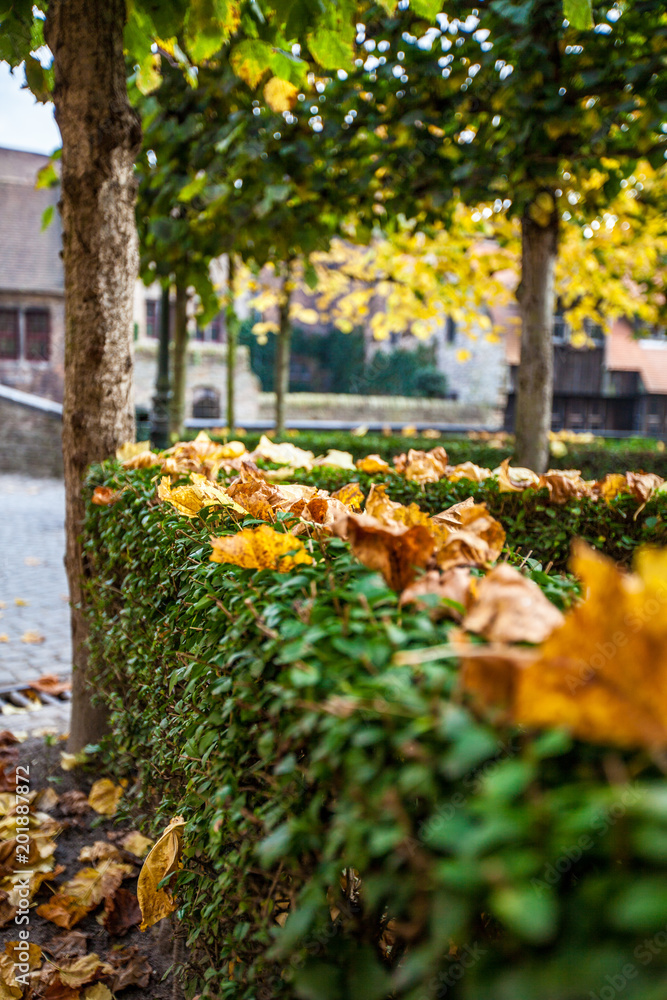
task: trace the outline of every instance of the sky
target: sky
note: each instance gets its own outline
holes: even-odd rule
[[[60,134],[53,116],[53,106],[39,104],[27,89],[21,89],[24,81],[24,72],[22,67],[16,69],[12,75],[6,63],[0,62],[0,147],[50,154],[61,145]]]

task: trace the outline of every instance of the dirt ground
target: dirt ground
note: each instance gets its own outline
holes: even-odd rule
[[[36,912],[36,905],[30,908],[30,942],[46,948],[44,958],[57,956],[61,947],[63,956],[96,953],[101,960],[114,962],[114,958],[143,971],[147,985],[118,986],[119,977],[105,976],[98,978],[100,996],[108,997],[101,984],[113,989],[113,996],[120,996],[121,1000],[179,1000],[183,997],[178,974],[171,971],[175,955],[181,956],[182,948],[180,940],[175,951],[173,917],[168,918],[142,933],[136,924],[126,931],[123,926],[114,936],[100,923],[107,904],[101,903],[70,930],[61,928]],[[133,827],[98,814],[84,803],[81,795],[73,797],[65,793],[83,793],[87,796],[96,777],[79,768],[67,771],[60,767],[60,756],[65,744],[58,739],[50,744],[41,738],[30,738],[18,746],[19,764],[29,767],[30,793],[51,787],[60,800],[56,803],[52,795],[44,809],[58,824],[60,832],[56,834],[55,864],[64,866],[64,870],[52,880],[42,884],[35,898],[35,904],[47,903],[62,884],[90,865],[91,861],[79,861],[81,850],[103,840],[116,846]],[[53,1000],[86,1000],[87,985],[69,992],[34,986],[23,991],[25,997]],[[135,894],[141,861],[123,849],[122,862],[134,864],[134,873],[123,880],[121,892],[126,908],[131,912],[136,903],[129,894]],[[19,927],[11,917],[0,931],[0,953],[4,952],[7,942],[17,940]],[[73,931],[85,935],[85,942],[81,937],[71,936]]]

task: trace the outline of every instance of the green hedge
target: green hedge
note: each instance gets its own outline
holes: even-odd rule
[[[393,457],[411,448],[427,450],[440,444],[446,448],[451,465],[471,461],[480,466],[494,469],[505,458],[512,455],[511,442],[502,448],[492,447],[484,442],[474,441],[462,436],[443,436],[437,440],[421,437],[407,438],[397,434],[387,436],[375,433],[357,437],[347,432],[289,432],[282,438],[316,454],[324,454],[329,448],[351,452],[355,460],[371,453],[379,454],[391,463]],[[610,472],[640,471],[653,472],[667,479],[667,451],[658,451],[652,439],[637,438],[633,439],[602,441],[587,445],[568,443],[565,455],[550,458],[550,466],[557,469],[578,468],[585,479],[600,479]],[[241,436],[249,450],[255,447],[261,435],[255,432]]]
[[[312,472],[296,471],[295,481],[315,485],[333,492],[349,481],[357,481],[366,495],[372,482],[385,482],[390,499],[407,504],[414,501],[429,514],[434,514],[470,496],[477,502],[485,502],[490,512],[501,521],[507,533],[507,549],[522,556],[530,555],[543,564],[562,570],[567,566],[572,538],[579,536],[620,563],[628,563],[636,546],[640,544],[667,545],[667,494],[656,496],[640,511],[638,501],[630,495],[620,495],[608,504],[601,500],[582,499],[562,505],[551,504],[547,490],[527,490],[520,493],[500,493],[496,480],[474,483],[466,479],[453,484],[445,480],[422,486],[395,474],[370,476],[322,466]]]
[[[445,653],[415,666],[400,665],[397,654],[446,644],[448,623],[433,624],[427,614],[398,610],[396,594],[352,557],[346,544],[335,539],[318,555],[317,564],[286,575],[210,563],[208,536],[226,528],[220,513],[189,521],[154,501],[153,471],[126,473],[113,464],[91,469],[88,485],[130,486],[113,508],[88,507],[84,536],[90,574],[91,654],[97,683],[113,710],[113,733],[104,746],[112,770],[136,775],[131,805],[157,829],[176,813],[186,818],[184,871],[179,876],[180,909],[194,957],[187,995],[245,1000],[308,998],[315,1000],[580,1000],[621,995],[628,1000],[661,999],[667,968],[667,798],[662,775],[645,755],[573,743],[562,734],[519,732],[480,721],[459,696],[457,662]],[[573,594],[567,580],[536,574],[563,603]]]

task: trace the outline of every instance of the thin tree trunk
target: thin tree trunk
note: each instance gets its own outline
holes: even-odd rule
[[[516,436],[516,460],[519,465],[540,473],[546,470],[549,456],[549,433],[551,425],[553,386],[553,345],[552,341],[555,303],[554,278],[558,246],[558,214],[551,195],[551,210],[545,211],[528,209],[522,220],[522,279],[517,293],[522,319],[521,353],[517,382],[515,432]]]
[[[66,562],[71,606],[73,677],[72,710],[69,747],[73,752],[98,739],[106,725],[106,708],[92,702],[88,674],[85,574],[86,564],[80,539],[84,510],[82,480],[89,463],[111,456],[119,445],[134,438],[132,363],[132,322],[133,290],[139,265],[134,210],[136,186],[132,168],[141,140],[140,120],[127,99],[123,38],[126,0],[55,0],[49,5],[45,34],[54,58],[55,83],[54,96],[56,118],[62,136],[61,213],[62,217],[66,323],[63,440],[66,499]]]
[[[170,404],[170,434],[179,440],[182,435],[185,412],[188,332],[187,321],[187,287],[180,281],[176,281],[176,290],[175,315],[172,361],[172,392]]]
[[[288,263],[285,269],[279,309],[279,328],[275,364],[275,394],[276,398],[275,427],[276,436],[283,436],[285,432],[285,413],[286,397],[289,390],[289,381],[291,338],[291,328],[289,316],[290,302],[292,288],[291,281],[291,269]]]
[[[235,381],[236,351],[238,336],[238,320],[236,315],[234,293],[234,260],[231,253],[228,258],[228,296],[226,314],[227,363],[226,380],[226,421],[229,434],[233,435],[235,424]]]

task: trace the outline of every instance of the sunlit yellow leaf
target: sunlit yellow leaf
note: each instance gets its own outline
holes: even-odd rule
[[[225,508],[241,514],[245,513],[244,509],[238,506],[224,488],[214,483],[200,482],[171,488],[171,479],[167,475],[160,480],[157,491],[158,498],[162,501],[170,504],[180,513],[188,517],[193,517],[206,507],[213,506]]]
[[[214,562],[229,563],[245,568],[278,570],[280,572],[288,572],[297,565],[307,565],[314,562],[302,540],[290,532],[279,532],[267,525],[263,524],[253,528],[246,528],[233,535],[210,538],[213,550],[210,560]]]

